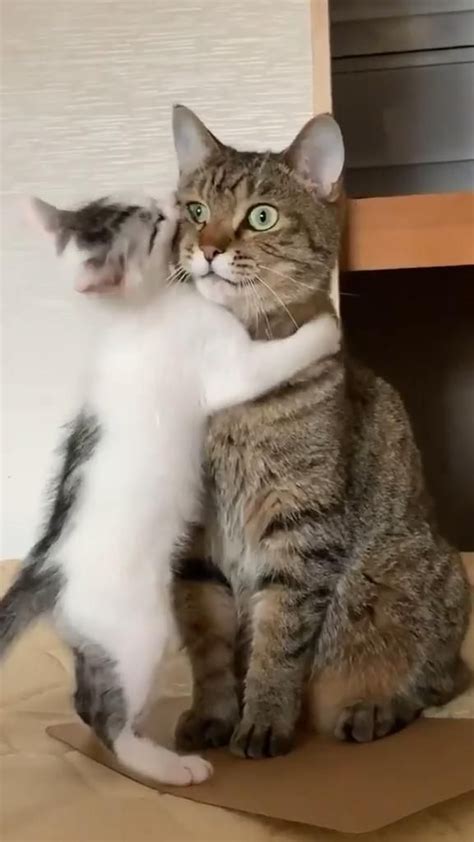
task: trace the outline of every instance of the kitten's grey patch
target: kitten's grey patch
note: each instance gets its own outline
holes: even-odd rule
[[[74,696],[75,707],[78,714],[83,721],[92,728],[107,748],[112,750],[114,742],[126,724],[126,707],[124,695],[117,673],[116,666],[112,659],[98,645],[90,646],[86,644],[80,649],[74,649],[76,684],[76,690]]]
[[[83,249],[90,249],[100,245],[109,245],[125,221],[141,209],[136,205],[126,205],[116,204],[102,200],[97,200],[86,205],[75,212],[73,218],[72,229],[77,239],[78,246]]]
[[[0,656],[4,653],[15,637],[35,619],[46,612],[52,611],[60,593],[62,584],[62,575],[59,568],[50,558],[51,551],[63,532],[74,508],[80,488],[82,467],[91,458],[100,436],[100,429],[96,417],[84,411],[79,414],[73,422],[64,443],[60,470],[52,485],[52,506],[41,536],[32,549],[18,577],[0,602]]]
[[[154,246],[159,227],[159,223],[160,223],[162,218],[157,220],[156,220],[151,233],[148,248],[148,254],[151,254],[152,251]]]
[[[74,211],[59,211],[59,228],[57,236],[57,248],[58,254],[62,253],[73,236],[80,250],[93,250],[99,247],[109,248],[125,221],[138,212],[143,220],[144,214],[151,219],[149,212],[133,204],[120,204],[107,199],[100,199],[88,203]]]
[[[27,563],[6,595],[0,602],[0,657],[2,656],[15,637],[37,617],[53,608],[61,589],[61,574],[57,568],[45,568],[40,558]]]
[[[73,421],[69,427],[61,449],[63,456],[59,473],[53,482],[50,494],[52,501],[52,506],[41,537],[31,550],[31,557],[43,559],[60,536],[77,499],[80,486],[80,470],[93,454],[100,437],[100,427],[96,417],[83,409]]]
[[[90,714],[92,702],[92,697],[91,690],[87,682],[87,667],[85,657],[82,651],[77,648],[73,648],[76,687],[74,695],[74,702],[76,711],[85,724],[91,726],[91,718]]]

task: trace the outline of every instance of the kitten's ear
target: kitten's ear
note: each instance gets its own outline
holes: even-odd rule
[[[198,117],[187,107],[176,104],[173,108],[173,115],[172,119],[174,142],[179,166],[180,174],[188,174],[193,172],[205,163],[208,158],[222,146],[220,142],[206,127]]]
[[[342,174],[344,163],[344,145],[341,131],[337,122],[330,114],[321,114],[308,121],[292,143],[282,154],[287,164],[303,178],[311,183],[320,197],[328,201],[334,201],[339,197],[342,186]]]
[[[38,228],[50,234],[57,234],[61,227],[61,211],[54,206],[36,197],[31,197],[26,205],[26,214],[30,221]]]
[[[35,227],[48,234],[59,237],[70,225],[75,212],[59,209],[45,201],[36,197],[31,197],[26,204],[26,215],[29,220]]]

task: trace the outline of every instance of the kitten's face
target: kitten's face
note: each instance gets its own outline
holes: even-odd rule
[[[176,227],[177,212],[173,202],[159,203],[151,197],[105,197],[86,204],[74,210],[60,210],[39,200],[33,200],[32,207],[43,228],[53,237],[57,253],[69,277],[74,277],[76,289],[81,292],[94,292],[128,299],[137,295],[151,294],[161,288],[168,273],[172,242]]]
[[[337,207],[329,198],[290,163],[298,158],[292,149],[286,154],[239,152],[218,142],[187,108],[184,133],[175,127],[175,137],[181,172],[177,195],[180,209],[177,262],[192,276],[201,294],[232,309],[248,324],[257,317],[310,298],[316,289],[328,290],[331,270],[336,260],[339,237]],[[330,193],[340,173],[329,182]]]

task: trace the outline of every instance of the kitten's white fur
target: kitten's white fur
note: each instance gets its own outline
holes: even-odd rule
[[[121,288],[102,295],[87,296],[90,304],[102,307],[104,317],[94,351],[84,403],[99,420],[102,436],[92,456],[84,467],[80,496],[70,522],[52,551],[49,563],[61,567],[66,581],[55,611],[56,624],[69,644],[80,647],[84,639],[100,646],[115,661],[127,704],[127,724],[113,745],[119,760],[136,772],[159,781],[183,785],[204,780],[211,774],[211,765],[199,757],[182,757],[134,734],[133,725],[147,703],[155,674],[172,628],[170,596],[170,560],[189,523],[200,519],[201,455],[208,415],[229,406],[253,399],[285,381],[320,356],[337,352],[340,334],[334,319],[326,315],[302,327],[293,337],[273,342],[252,342],[243,327],[229,311],[203,298],[191,284],[165,284],[177,214],[168,206],[150,257],[139,247],[128,263]],[[85,258],[70,245],[66,250],[68,272]],[[127,235],[140,238],[139,226],[134,226]],[[141,237],[148,244],[148,230]]]

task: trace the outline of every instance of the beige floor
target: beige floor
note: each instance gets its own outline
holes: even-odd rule
[[[276,842],[346,842],[350,837],[338,833],[246,816],[167,795],[161,795],[96,764],[48,737],[44,730],[48,725],[67,720],[71,715],[70,698],[71,672],[68,654],[48,627],[40,625],[26,635],[6,663],[2,673],[0,719],[1,723],[0,768],[1,774],[0,837],[3,842],[145,842],[159,840],[163,842]],[[474,838],[474,793],[443,804],[377,832],[363,835],[364,842],[471,842]],[[474,717],[474,692],[469,692],[441,715]],[[12,575],[12,564],[0,566],[0,573],[4,588]],[[472,630],[470,647],[474,650],[474,630]],[[474,555],[471,570],[474,574]]]

